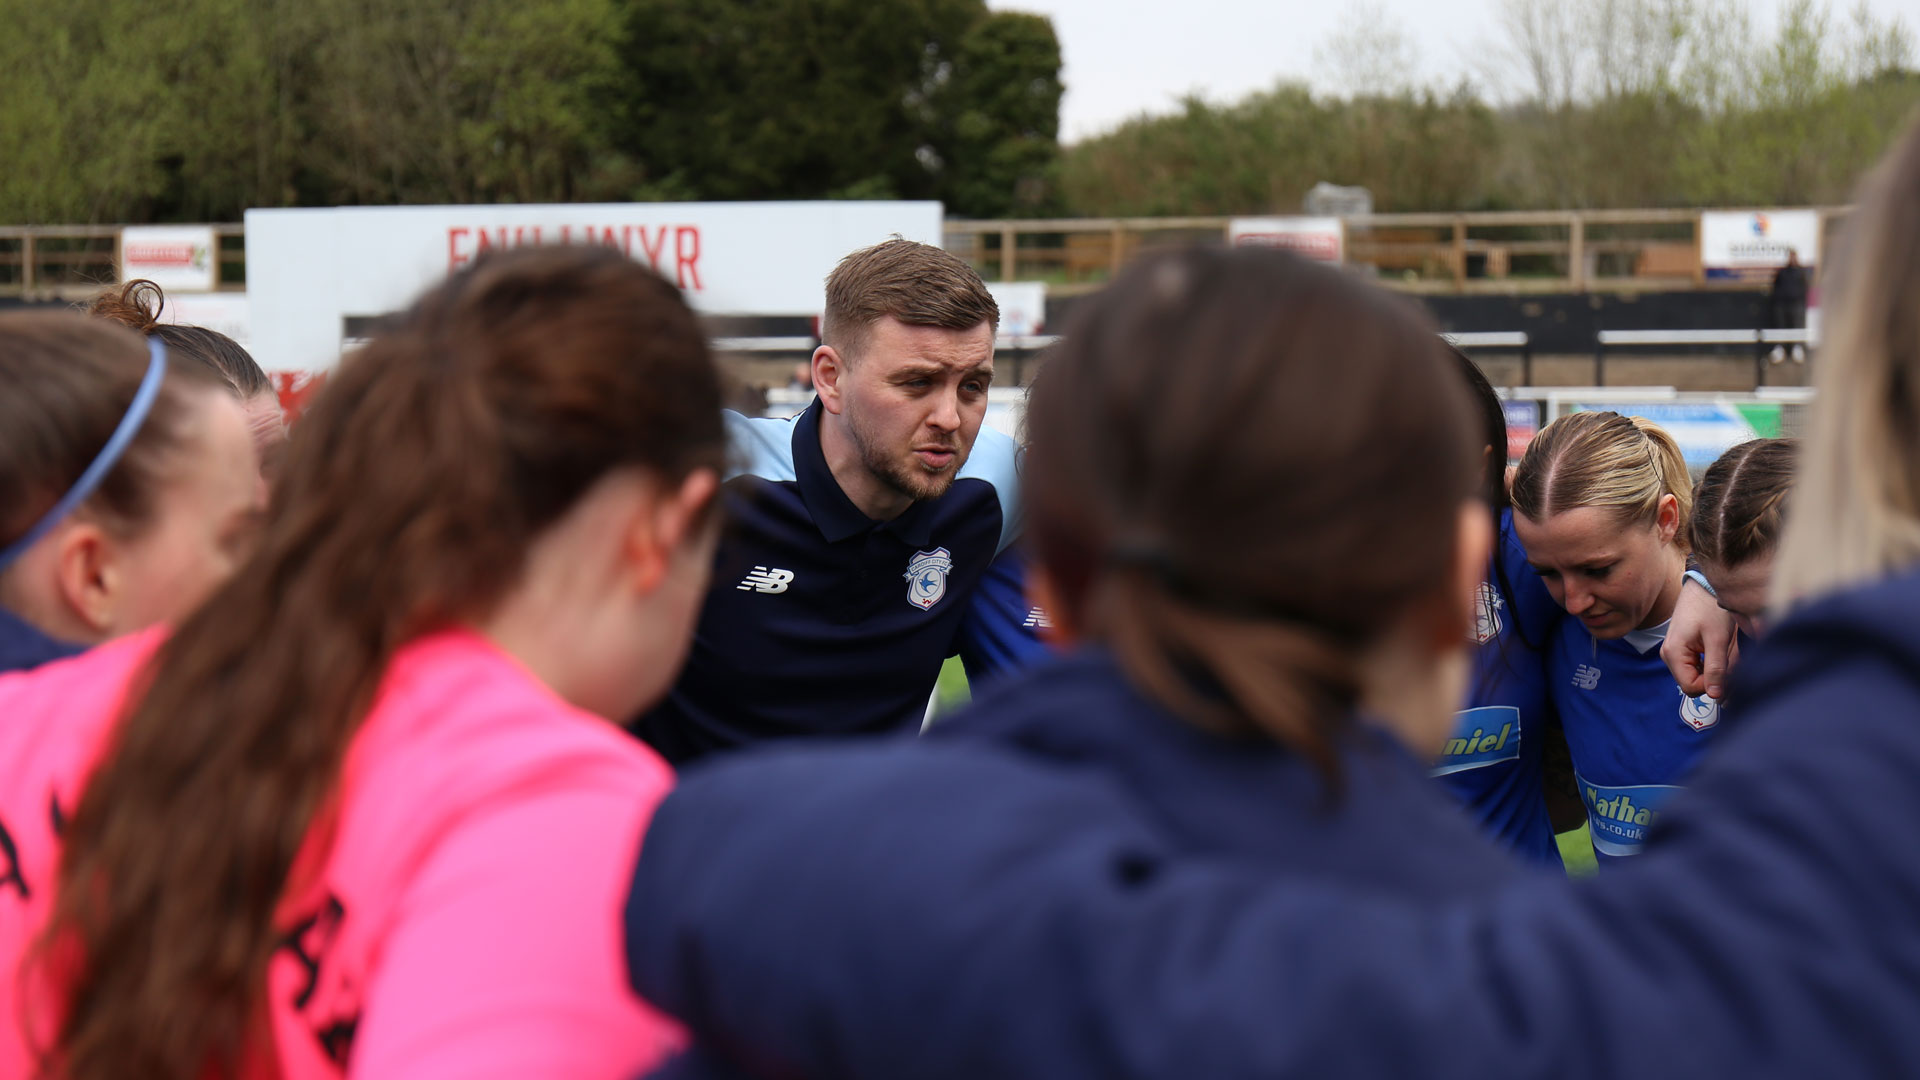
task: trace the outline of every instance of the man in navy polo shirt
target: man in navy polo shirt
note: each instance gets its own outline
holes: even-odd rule
[[[636,732],[676,766],[718,750],[776,737],[905,731],[918,724],[943,662],[951,654],[972,593],[995,558],[1017,534],[1017,448],[1008,436],[982,426],[991,378],[998,307],[970,265],[937,247],[896,239],[848,255],[829,276],[821,344],[811,359],[817,401],[791,421],[727,415],[735,460],[723,492],[728,513],[710,587],[686,667],[667,700],[637,721]]]

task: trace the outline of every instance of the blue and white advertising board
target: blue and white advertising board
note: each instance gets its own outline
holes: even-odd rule
[[[1581,402],[1570,404],[1568,411],[1611,411],[1652,420],[1673,437],[1679,446],[1690,470],[1698,473],[1713,463],[1727,449],[1762,435],[1737,405],[1727,403],[1628,403]]]

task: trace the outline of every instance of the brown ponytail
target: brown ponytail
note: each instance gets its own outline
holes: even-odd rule
[[[1729,570],[1773,551],[1782,533],[1787,495],[1793,484],[1798,448],[1794,439],[1756,439],[1731,448],[1709,467],[1696,491],[1692,525],[1695,558]]]
[[[277,395],[272,381],[242,346],[226,335],[209,328],[160,322],[166,301],[162,288],[152,281],[140,279],[97,295],[85,308],[87,314],[123,325],[143,336],[158,336],[173,354],[196,361],[221,375],[237,395],[244,400],[264,395]]]
[[[48,1069],[72,1080],[133,1076],[178,1080],[233,1074],[262,1050],[265,974],[278,929],[272,923],[297,853],[316,828],[388,660],[402,644],[432,629],[484,617],[516,580],[530,543],[609,470],[640,466],[672,479],[722,462],[719,384],[700,327],[677,292],[656,275],[604,248],[527,249],[480,260],[422,298],[396,326],[343,364],[296,435],[258,553],[158,652],[148,688],[123,721],[65,830],[55,911],[40,951],[66,996]]]
[[[1332,773],[1335,735],[1358,700],[1361,654],[1413,603],[1442,587],[1460,506],[1477,488],[1480,452],[1465,388],[1433,327],[1414,306],[1347,274],[1274,251],[1193,250],[1143,259],[1078,308],[1029,401],[1028,533],[1070,624],[1111,649],[1135,683],[1169,708],[1217,731],[1279,740]]]

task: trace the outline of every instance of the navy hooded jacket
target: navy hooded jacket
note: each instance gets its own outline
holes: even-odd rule
[[[883,748],[746,759],[687,779],[655,816],[628,908],[630,972],[639,991],[688,1023],[706,1051],[751,1074],[869,1077],[1419,1077],[1500,1078],[1882,1077],[1920,1073],[1920,617],[1920,573],[1824,600],[1787,619],[1737,670],[1732,692],[1741,716],[1654,828],[1645,854],[1594,880],[1527,877],[1488,899],[1422,904],[1242,860],[1187,855],[1127,798],[1038,769],[1016,784],[976,755],[909,754]]]
[[[84,650],[83,646],[54,639],[4,608],[0,608],[0,673],[27,670],[45,663],[75,655]]]
[[[1311,762],[1268,738],[1223,738],[1184,721],[1135,689],[1105,650],[1090,649],[1039,664],[1028,677],[994,685],[973,706],[931,730],[932,744],[987,744],[1086,782],[1114,786],[1181,851],[1217,853],[1374,887],[1399,895],[1440,898],[1481,894],[1518,871],[1447,797],[1427,781],[1425,768],[1393,737],[1368,724],[1354,723],[1339,750],[1339,789],[1333,793]],[[903,751],[941,755],[945,746],[903,747]]]
[[[967,710],[937,726],[925,740],[891,742],[868,753],[844,744],[820,752],[799,748],[753,753],[762,767],[748,770],[765,806],[787,806],[874,775],[919,774],[917,809],[949,806],[957,813],[953,828],[993,833],[1010,846],[1048,836],[1056,788],[1067,798],[1116,803],[1148,829],[1154,844],[1111,868],[1121,881],[1172,855],[1215,855],[1242,865],[1275,867],[1373,892],[1432,903],[1480,895],[1526,872],[1496,848],[1396,739],[1366,724],[1351,724],[1338,750],[1339,784],[1335,793],[1309,761],[1268,738],[1224,738],[1179,719],[1132,687],[1107,652],[1087,650],[1044,662],[1023,676],[996,684]],[[862,881],[818,879],[779,900],[790,912],[809,905],[842,906],[835,893],[864,889]],[[972,792],[985,801],[1018,803],[1026,809],[1012,821],[997,812],[971,819]],[[816,834],[811,844],[832,849],[862,841],[855,832]],[[876,801],[863,816],[881,828],[892,807]],[[731,844],[721,817],[706,841]],[[718,764],[689,774],[730,778],[732,771]],[[965,908],[972,900],[958,895],[942,903]],[[682,1075],[714,1075],[682,1063]]]

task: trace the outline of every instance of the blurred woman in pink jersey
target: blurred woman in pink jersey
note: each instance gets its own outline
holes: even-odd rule
[[[1,682],[0,687],[0,1075],[68,1078],[630,1076],[656,1061],[679,1033],[631,994],[619,965],[620,900],[643,827],[672,780],[665,765],[603,718],[631,716],[666,690],[683,658],[712,557],[711,498],[724,454],[718,381],[700,327],[676,291],[656,275],[606,249],[528,249],[480,261],[435,289],[338,371],[292,442],[258,551],[170,636],[155,630]]]

